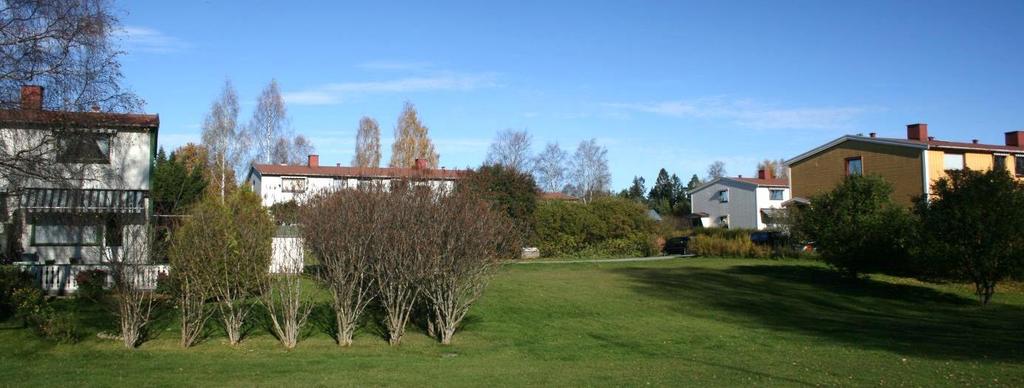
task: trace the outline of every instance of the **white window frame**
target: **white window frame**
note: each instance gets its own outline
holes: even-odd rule
[[[782,189],[769,189],[769,200],[778,201],[784,200],[785,196],[785,191]],[[778,198],[774,198],[774,193],[778,193]]]
[[[720,203],[728,203],[730,198],[729,199],[730,194],[728,189],[722,189],[724,190],[719,190],[717,193],[717,199],[718,199]]]
[[[943,153],[943,170],[961,170],[965,168],[966,164],[966,155],[961,153]],[[960,166],[956,166],[957,163]]]
[[[281,191],[287,193],[303,193],[306,191],[308,182],[306,177],[281,177]],[[296,185],[290,185],[285,183],[291,181],[302,182]],[[298,187],[291,187],[296,186]]]

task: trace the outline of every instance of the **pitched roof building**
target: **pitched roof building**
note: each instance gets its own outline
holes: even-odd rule
[[[794,197],[805,199],[830,190],[840,183],[848,174],[872,174],[879,175],[894,187],[893,199],[910,206],[916,198],[929,195],[931,186],[937,180],[947,176],[946,171],[967,168],[977,170],[999,169],[1007,171],[1017,177],[1024,177],[1024,131],[1005,132],[1005,143],[1001,145],[980,143],[977,139],[967,142],[939,140],[929,135],[927,124],[920,123],[907,125],[907,138],[894,138],[878,137],[874,132],[867,135],[846,135],[824,144],[786,161],[789,170],[790,182]]]

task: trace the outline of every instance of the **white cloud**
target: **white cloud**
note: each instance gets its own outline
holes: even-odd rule
[[[399,93],[434,91],[467,91],[498,86],[495,75],[490,73],[468,74],[444,73],[432,76],[410,77],[380,81],[330,83],[311,89],[285,93],[284,98],[290,104],[300,104],[317,105],[336,104],[344,101],[346,97],[364,94]]]
[[[607,107],[621,110],[655,114],[673,117],[707,119],[725,119],[737,125],[755,129],[803,129],[810,128],[827,129],[848,128],[853,120],[868,110],[862,107],[798,107],[794,108],[770,106],[749,100],[728,100],[721,98],[702,98],[702,99],[636,103],[608,103],[603,105]]]
[[[167,35],[160,31],[148,27],[132,26],[126,26],[116,34],[123,42],[126,50],[130,51],[162,54],[180,51],[191,47],[188,43],[175,37]]]

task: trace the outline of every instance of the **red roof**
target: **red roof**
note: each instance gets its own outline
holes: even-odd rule
[[[737,177],[732,179],[743,182],[755,184],[759,186],[771,186],[788,187],[789,185],[788,179],[784,178],[761,179],[757,178],[749,178]]]
[[[14,125],[22,125],[26,126],[52,128],[56,126],[66,126],[72,128],[137,128],[154,129],[159,127],[159,115],[92,112],[79,112],[36,110],[6,109],[8,110],[0,110],[0,124],[7,126]]]
[[[469,170],[428,169],[404,168],[389,167],[385,168],[359,167],[325,166],[290,165],[254,164],[252,168],[261,175],[279,176],[283,175],[292,176],[352,177],[361,178],[428,178],[444,180],[457,180],[467,174]]]
[[[1019,152],[1024,151],[1024,148],[1011,146],[974,143],[945,141],[939,140],[929,140],[920,142],[936,148],[951,148],[966,149],[986,151],[994,151]]]

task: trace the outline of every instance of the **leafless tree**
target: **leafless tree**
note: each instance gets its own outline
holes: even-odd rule
[[[772,177],[777,178],[786,178],[788,174],[787,174],[785,165],[783,159],[774,160],[766,159],[761,162],[759,162],[757,167],[758,173],[762,170],[768,172]]]
[[[215,182],[220,190],[220,195],[222,202],[227,197],[229,170],[236,171],[247,147],[246,135],[239,133],[238,124],[239,105],[237,93],[230,80],[226,80],[220,96],[211,106],[210,110],[205,119],[202,130],[202,142],[208,151]]]
[[[307,200],[299,212],[305,246],[319,261],[322,267],[321,280],[331,292],[336,321],[338,345],[349,346],[362,313],[373,299],[375,290],[371,268],[372,261],[380,255],[385,245],[392,243],[384,240],[385,228],[392,226],[386,224],[385,193],[381,185],[369,185],[353,190],[332,191],[317,193]]]
[[[279,164],[305,164],[307,160],[308,155],[315,153],[315,147],[311,141],[303,135],[296,135],[289,140],[288,138],[280,138],[274,148],[272,163]]]
[[[274,151],[280,139],[286,138],[285,132],[288,120],[286,107],[276,79],[270,82],[261,93],[257,100],[257,104],[247,129],[249,137],[254,144],[253,151],[253,160],[263,163],[273,163]]]
[[[429,130],[420,120],[414,105],[410,102],[406,102],[395,129],[395,138],[392,150],[390,167],[410,167],[415,163],[415,159],[425,159],[429,167],[438,168],[439,157],[429,136]]]
[[[380,131],[379,126],[376,120],[370,117],[365,116],[360,119],[359,127],[356,138],[355,154],[352,162],[352,166],[359,167],[379,167],[381,158],[380,141]]]
[[[420,232],[426,237],[424,243],[432,247],[424,250],[430,253],[420,288],[422,294],[429,303],[435,333],[442,344],[450,344],[452,337],[473,303],[481,296],[493,272],[499,265],[501,259],[514,257],[519,247],[511,220],[505,214],[492,210],[488,203],[472,192],[461,191],[438,198],[425,209],[430,221]]]
[[[572,185],[575,189],[574,194],[584,202],[588,202],[599,196],[607,194],[610,190],[611,180],[607,158],[607,149],[599,145],[595,138],[586,141],[582,141],[573,155],[571,177]]]
[[[507,129],[499,132],[494,140],[491,144],[486,159],[486,163],[491,165],[500,164],[518,171],[528,173],[532,171],[530,149],[532,142],[532,138],[526,130],[517,131],[511,129]]]
[[[715,161],[707,167],[707,174],[704,181],[710,181],[718,178],[723,177],[727,174],[725,167],[725,163],[721,161]]]
[[[146,226],[136,225],[124,228],[121,247],[117,252],[107,257],[109,271],[113,284],[112,294],[116,305],[116,309],[119,320],[123,345],[127,348],[135,348],[142,339],[145,327],[149,322],[154,303],[152,291],[145,289],[142,283],[150,274],[146,274],[147,268],[150,244],[148,240],[152,234],[148,231]]]
[[[533,172],[539,187],[543,190],[549,192],[556,192],[560,190],[565,186],[567,173],[568,153],[561,149],[557,143],[548,143],[543,151],[534,158],[533,165]]]
[[[300,249],[283,249],[281,253],[285,255],[285,262],[277,273],[263,275],[259,277],[260,281],[261,302],[267,310],[271,320],[273,332],[285,348],[292,349],[297,345],[302,328],[306,323],[314,305],[310,291],[303,286],[302,258]]]
[[[123,52],[118,49],[114,39],[121,31],[120,22],[115,15],[116,11],[109,0],[7,0],[0,3],[0,108],[12,109],[17,107],[20,100],[20,87],[29,83],[44,86],[47,91],[44,106],[70,111],[87,111],[95,107],[104,112],[127,112],[139,110],[144,103],[140,98],[122,86],[123,77],[119,60]]]

